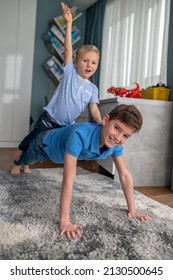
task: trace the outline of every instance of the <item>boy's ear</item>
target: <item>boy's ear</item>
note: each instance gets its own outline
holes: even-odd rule
[[[102,121],[103,125],[106,125],[109,121],[109,115],[107,113],[103,118],[103,123]]]

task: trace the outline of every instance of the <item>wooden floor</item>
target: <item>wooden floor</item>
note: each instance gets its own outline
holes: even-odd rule
[[[173,208],[173,193],[170,189],[170,187],[135,187],[135,191],[136,190],[153,199],[159,202],[169,206]],[[13,154],[15,149],[13,148],[0,148],[0,169],[10,170],[12,166],[13,162],[12,157]],[[77,165],[81,167],[92,172],[98,172],[98,167],[96,161],[79,161]],[[55,168],[64,166],[62,165],[58,165],[51,162],[47,162],[40,164],[40,163],[32,165],[31,168],[40,168],[38,167],[45,168]]]

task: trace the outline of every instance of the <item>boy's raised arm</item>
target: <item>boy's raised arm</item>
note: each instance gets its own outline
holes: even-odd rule
[[[63,2],[61,2],[61,5],[63,16],[66,22],[65,38],[64,45],[64,65],[67,65],[72,59],[72,41],[71,37],[72,27],[72,15],[70,9],[67,4],[66,4]]]

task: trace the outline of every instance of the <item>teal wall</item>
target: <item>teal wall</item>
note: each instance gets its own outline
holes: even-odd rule
[[[47,32],[48,28],[48,24],[52,19],[52,18],[56,16],[61,15],[61,4],[60,6],[61,1],[53,0],[37,0],[37,11],[36,22],[35,45],[34,57],[33,72],[32,94],[31,103],[31,115],[35,123],[42,111],[42,109],[45,104],[45,98],[48,94],[49,88],[49,80],[42,67],[42,64],[51,56],[46,48],[42,39],[42,36]],[[81,37],[80,44],[84,44],[85,20],[85,11],[83,14],[75,23],[81,32]],[[70,6],[71,1],[65,1]]]

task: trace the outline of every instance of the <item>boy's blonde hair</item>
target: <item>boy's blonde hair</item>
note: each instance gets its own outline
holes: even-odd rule
[[[98,48],[96,46],[92,45],[83,45],[77,49],[75,57],[75,60],[79,60],[77,59],[85,53],[91,52],[95,52],[97,53],[99,58],[100,58],[100,52]]]

